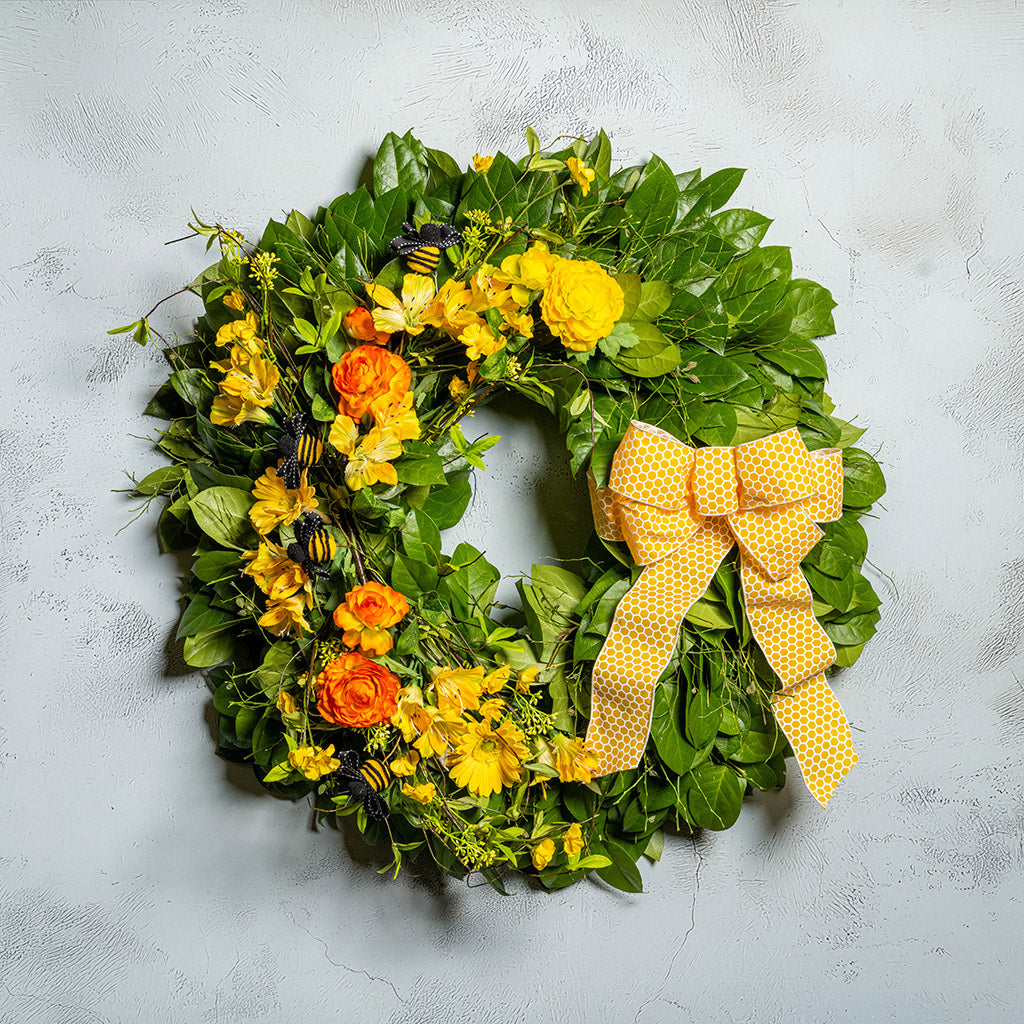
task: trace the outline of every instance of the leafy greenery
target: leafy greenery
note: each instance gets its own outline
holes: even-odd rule
[[[472,868],[501,890],[500,867],[533,870],[542,885],[555,890],[590,874],[628,893],[643,888],[637,861],[660,857],[665,830],[727,829],[740,813],[745,793],[783,786],[788,747],[769,708],[777,680],[749,635],[734,554],[684,621],[677,652],[656,690],[650,743],[639,769],[593,780],[558,782],[558,771],[538,762],[521,783],[489,799],[445,796],[443,823],[393,783],[384,794],[392,811],[388,829],[368,819],[335,775],[312,781],[288,762],[299,741],[387,751],[389,725],[374,733],[339,729],[317,717],[309,678],[339,639],[330,614],[359,579],[380,579],[406,596],[412,608],[385,663],[408,684],[440,665],[506,666],[526,682],[511,714],[580,736],[585,731],[591,670],[619,602],[638,575],[625,550],[593,539],[579,564],[534,566],[520,582],[522,618],[513,628],[496,620],[497,570],[469,543],[447,554],[443,531],[459,523],[471,499],[473,475],[497,438],[468,439],[461,424],[472,410],[508,390],[556,415],[576,474],[589,470],[602,485],[629,421],[640,417],[690,445],[733,445],[796,426],[809,449],[839,447],[844,455],[844,511],[803,563],[818,615],[837,647],[839,667],[852,664],[877,627],[880,600],[862,572],[868,546],[861,520],[885,492],[884,477],[872,455],[852,446],[863,431],[831,414],[824,357],[813,339],[834,333],[831,293],[812,281],[793,277],[789,248],[760,244],[772,221],[751,209],[723,209],[743,178],[740,169],[675,174],[660,157],[613,172],[606,134],[549,151],[529,132],[529,153],[518,160],[497,153],[489,166],[463,172],[454,159],[407,134],[386,136],[374,162],[371,186],[340,196],[310,218],[298,212],[269,224],[257,246],[218,225],[193,225],[222,256],[190,286],[205,304],[192,340],[163,348],[172,371],[146,410],[166,423],[155,442],[172,463],[135,484],[139,498],[165,500],[157,528],[161,548],[194,556],[179,632],[188,664],[210,670],[222,756],[250,764],[269,790],[293,798],[315,793],[318,812],[329,818],[353,815],[368,841],[390,843],[393,869],[421,857],[458,876]],[[466,240],[440,255],[436,281],[468,277],[542,242],[557,256],[601,264],[623,289],[620,321],[589,352],[569,353],[543,322],[471,366],[462,342],[435,329],[391,338],[412,369],[420,438],[404,440],[394,482],[351,489],[343,484],[344,459],[331,447],[310,474],[337,550],[329,580],[313,581],[307,630],[280,636],[260,623],[264,597],[242,567],[260,539],[252,527],[253,484],[275,460],[284,418],[305,411],[312,422],[331,423],[339,406],[329,367],[354,347],[345,316],[368,302],[367,281],[400,293],[404,269],[388,245],[406,220],[421,226],[431,220],[455,224]],[[243,316],[251,310],[281,378],[263,419],[215,425],[218,380],[210,365],[226,355],[217,333]],[[575,822],[582,826],[583,854],[559,846],[539,868],[536,851]],[[565,161],[582,159],[595,173],[586,191],[577,184]],[[147,316],[122,329],[144,344],[158,335]]]

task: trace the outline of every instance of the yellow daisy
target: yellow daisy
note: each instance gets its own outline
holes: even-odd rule
[[[313,487],[303,485],[293,491],[287,488],[283,477],[277,475],[276,467],[268,467],[256,481],[252,491],[257,500],[248,512],[254,527],[261,536],[268,535],[277,525],[294,523],[304,512],[318,509],[318,502]]]
[[[490,721],[468,723],[463,734],[458,740],[449,773],[453,781],[476,795],[486,797],[518,781],[522,773],[522,762],[529,754],[523,733],[507,720],[495,729]]]

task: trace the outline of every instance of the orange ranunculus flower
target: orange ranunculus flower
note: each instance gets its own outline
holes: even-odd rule
[[[357,306],[344,317],[343,326],[347,335],[356,340],[366,342],[373,342],[379,345],[386,344],[390,338],[390,333],[376,329],[372,315],[369,310],[361,306]]]
[[[328,664],[316,679],[319,712],[324,719],[337,725],[353,728],[364,728],[389,719],[397,710],[397,695],[400,685],[397,676],[382,666],[358,653],[346,653]]]
[[[541,299],[541,314],[551,333],[560,338],[568,349],[578,352],[588,351],[609,334],[624,311],[624,296],[621,286],[595,261],[558,259]]]
[[[343,631],[343,641],[350,648],[358,647],[366,653],[378,655],[386,653],[393,647],[393,640],[386,630],[400,621],[410,610],[405,596],[385,585],[372,581],[356,587],[346,595],[345,602],[337,607],[333,614],[335,625]]]
[[[342,355],[332,369],[332,379],[339,396],[339,411],[358,422],[371,410],[385,410],[402,399],[411,388],[411,369],[399,355],[373,345],[361,345]]]

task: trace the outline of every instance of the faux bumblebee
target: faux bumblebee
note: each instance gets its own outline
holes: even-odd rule
[[[323,579],[330,579],[329,569],[324,567],[330,565],[336,552],[336,543],[324,526],[324,520],[317,512],[306,512],[295,524],[296,541],[287,548],[288,557],[299,564],[309,576],[317,576]]]
[[[405,234],[392,239],[390,244],[392,249],[405,258],[410,271],[421,274],[431,274],[439,263],[441,255],[448,247],[461,243],[463,238],[459,230],[450,225],[438,223],[426,223],[417,231],[410,223],[406,222],[402,225]]]
[[[350,794],[361,802],[369,818],[375,821],[386,820],[389,815],[388,806],[380,794],[388,785],[392,776],[387,764],[375,758],[362,758],[354,751],[344,751],[339,754],[341,764],[336,772],[347,781]]]
[[[308,428],[305,413],[300,413],[284,420],[285,431],[278,440],[278,453],[285,460],[277,470],[277,476],[285,478],[285,486],[290,489],[299,488],[301,481],[301,473],[317,463],[323,454],[323,442]]]

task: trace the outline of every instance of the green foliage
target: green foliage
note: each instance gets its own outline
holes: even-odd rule
[[[844,510],[802,564],[822,625],[837,647],[837,666],[852,665],[878,626],[880,599],[863,573],[868,541],[861,522],[885,492],[885,481],[876,459],[855,445],[864,431],[832,414],[825,358],[816,340],[834,333],[832,294],[816,282],[794,277],[789,248],[762,244],[772,220],[753,210],[724,208],[743,179],[741,169],[674,173],[660,157],[613,172],[610,142],[604,132],[553,151],[527,130],[528,153],[517,161],[499,152],[486,170],[463,171],[454,158],[407,133],[382,139],[368,185],[338,197],[310,218],[297,211],[267,225],[257,249],[216,225],[193,225],[222,256],[189,286],[205,305],[194,338],[165,350],[171,370],[145,410],[165,423],[155,443],[171,463],[135,482],[132,493],[145,503],[165,498],[157,529],[160,547],[193,558],[178,634],[187,664],[210,672],[221,756],[247,763],[272,792],[292,798],[314,794],[321,819],[352,815],[369,842],[390,842],[394,871],[417,857],[457,876],[474,869],[502,892],[501,870],[526,870],[545,839],[556,846],[551,861],[534,873],[552,891],[591,875],[624,892],[643,891],[638,860],[660,858],[666,831],[721,830],[735,823],[747,792],[783,786],[788,745],[770,709],[777,680],[753,641],[743,606],[735,555],[726,559],[708,590],[687,612],[675,654],[655,691],[650,741],[639,768],[588,782],[560,782],[539,736],[585,732],[592,668],[621,601],[639,574],[624,546],[593,540],[572,566],[536,565],[518,583],[522,615],[511,622],[493,603],[500,576],[485,552],[466,542],[449,551],[443,533],[462,520],[496,437],[467,438],[468,413],[511,390],[557,417],[573,470],[607,484],[613,456],[631,420],[641,419],[692,445],[735,445],[796,426],[809,449],[841,448],[844,467]],[[377,659],[407,685],[429,689],[433,672],[445,666],[505,667],[526,681],[497,691],[532,746],[522,779],[489,799],[454,790],[443,770],[445,822],[392,782],[383,794],[392,812],[388,831],[367,819],[336,774],[308,779],[288,757],[302,745],[371,746],[369,731],[340,729],[320,716],[307,677],[324,666],[323,643],[340,641],[331,614],[363,578],[388,583],[408,598],[411,612],[390,632],[395,646]],[[355,346],[344,320],[356,306],[373,306],[366,284],[371,280],[401,296],[406,267],[389,246],[407,220],[420,227],[431,220],[455,225],[464,240],[439,255],[435,281],[468,283],[484,263],[496,267],[541,242],[560,258],[597,261],[623,290],[623,314],[589,352],[570,353],[544,324],[534,291],[526,303],[534,315],[532,338],[509,327],[495,306],[482,315],[503,346],[471,365],[459,336],[432,327],[394,337],[389,347],[411,366],[420,437],[403,439],[391,479],[353,489],[344,483],[345,455],[325,441],[340,404],[330,371]],[[261,544],[250,517],[254,482],[278,461],[283,420],[304,411],[326,448],[307,476],[337,548],[328,579],[308,582],[308,632],[260,625],[267,604],[246,554]],[[237,295],[268,341],[279,380],[270,405],[231,425],[223,425],[217,362],[229,356],[217,332],[243,316]],[[595,176],[586,196],[565,165],[570,156],[584,160]],[[146,317],[115,330],[144,344],[156,335]],[[573,821],[582,826],[583,852],[569,855],[563,837]],[[279,553],[295,540],[294,515],[271,538]],[[405,748],[396,731],[384,725],[381,757]],[[274,256],[270,283],[253,274],[259,253]],[[357,427],[362,441],[371,426],[368,416]]]

